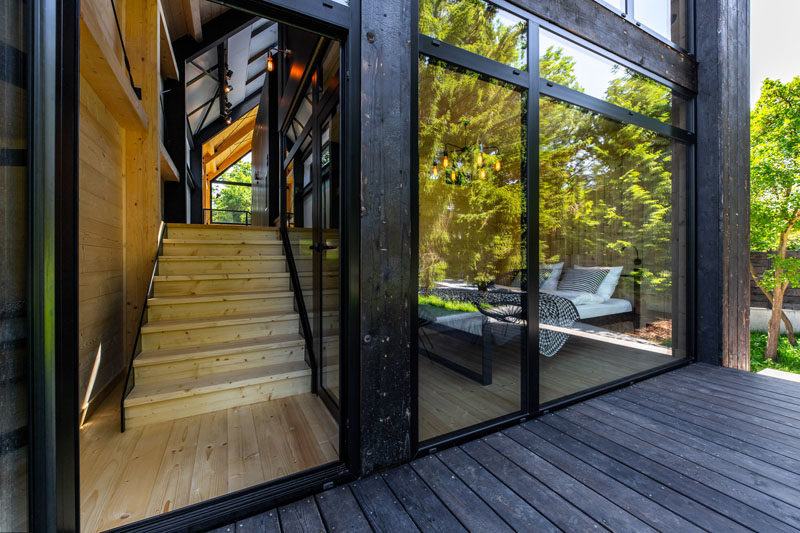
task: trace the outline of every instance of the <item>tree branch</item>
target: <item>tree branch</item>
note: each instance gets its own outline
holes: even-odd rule
[[[758,287],[766,297],[770,305],[773,306],[773,299],[768,290],[763,286],[758,277],[752,262],[750,260],[749,265],[750,273],[752,278]],[[781,310],[782,320],[787,332],[787,338],[792,346],[797,346],[797,341],[795,337],[793,327],[788,317],[783,310]]]

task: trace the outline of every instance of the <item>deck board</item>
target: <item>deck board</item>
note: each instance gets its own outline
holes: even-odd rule
[[[479,439],[426,456],[399,467],[317,495],[279,509],[281,531],[302,531],[300,521],[319,530],[430,531],[712,531],[798,531],[800,520],[800,384],[728,369],[695,364],[554,412]],[[270,509],[272,520],[264,523],[275,525],[278,512]],[[337,511],[335,522],[327,517]]]

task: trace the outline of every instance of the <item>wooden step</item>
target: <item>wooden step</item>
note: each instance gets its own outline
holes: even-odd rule
[[[303,361],[305,357],[305,340],[298,334],[290,334],[228,342],[142,352],[134,360],[133,364],[137,384],[174,379],[185,379],[215,373],[228,372],[248,368],[255,369],[275,364],[296,361]]]
[[[280,236],[277,228],[271,227],[244,226],[242,225],[223,225],[184,224],[168,223],[166,238],[173,239],[205,239],[220,240],[259,239],[280,241]]]
[[[191,295],[156,297],[148,299],[148,306],[147,315],[149,321],[158,321],[185,318],[220,317],[253,314],[261,312],[274,312],[278,311],[289,312],[294,311],[294,293],[290,291],[275,291],[271,292],[246,292],[205,295]]]
[[[238,257],[216,256],[160,256],[158,270],[158,275],[203,274],[209,274],[272,273],[287,272],[286,262],[283,256],[274,256],[270,257],[262,256],[244,256]],[[298,270],[303,261],[299,261]]]
[[[290,277],[289,273],[281,272],[277,273],[255,274],[211,274],[159,275],[154,278],[154,296],[159,297],[185,295],[220,294],[238,292],[262,292],[270,290],[278,290],[287,291],[290,287],[289,281]]]
[[[247,369],[192,378],[141,384],[138,382],[124,402],[126,426],[133,427],[186,417],[213,411],[286,397],[310,391],[310,377],[311,371],[303,360],[272,365],[262,368],[260,372]]]
[[[225,240],[201,239],[163,239],[163,256],[273,256],[283,256],[283,246],[280,240],[251,239]]]
[[[245,339],[260,338],[277,335],[295,334],[299,332],[299,316],[293,312],[274,312],[223,318],[204,318],[169,320],[148,323],[141,327],[142,352],[186,346],[198,346],[211,343],[229,342]]]

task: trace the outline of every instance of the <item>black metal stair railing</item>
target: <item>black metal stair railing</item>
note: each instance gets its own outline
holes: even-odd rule
[[[311,392],[317,395],[317,366],[313,346],[313,336],[310,325],[297,269],[292,248],[292,244],[289,235],[287,218],[283,215],[280,226],[280,234],[290,276],[291,285],[294,295],[296,305],[296,309],[299,314],[302,332],[305,341],[307,358],[307,362],[311,368]]]
[[[167,231],[166,223],[162,222],[159,229],[158,244],[150,280],[137,329],[136,337],[133,346],[120,401],[120,413],[121,419],[120,424],[121,432],[125,432],[125,400],[135,385],[135,374],[133,371],[133,363],[137,354],[137,350],[140,344],[141,333],[141,329],[144,324],[147,308],[147,300],[153,296],[154,284],[154,279],[158,272],[159,258],[163,250],[163,241]]]

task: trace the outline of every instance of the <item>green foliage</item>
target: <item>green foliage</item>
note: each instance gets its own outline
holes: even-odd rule
[[[765,271],[762,276],[761,285],[766,289],[770,291],[774,290],[777,285],[800,285],[800,258],[790,257],[781,258],[778,254],[770,254],[769,257],[771,261],[771,268]]]
[[[212,181],[212,208],[218,210],[246,211],[250,213],[252,205],[252,187],[217,183]],[[217,180],[247,184],[251,183],[252,177],[251,162],[239,161],[224,173],[217,178]],[[229,222],[246,223],[246,213],[235,213],[223,211],[213,213],[215,222]]]
[[[451,300],[446,300],[440,297],[433,295],[418,295],[418,303],[421,305],[426,305],[454,311],[465,312],[471,312],[479,310],[474,304],[467,302]]]
[[[763,82],[761,94],[757,103],[751,114],[751,249],[755,251],[770,251],[778,249],[781,233],[786,230],[790,249],[800,249],[800,235],[796,217],[800,210],[800,75],[787,83],[768,79]]]
[[[772,360],[765,358],[765,352],[767,341],[767,334],[760,332],[752,332],[750,339],[751,365],[751,371],[757,372],[766,368],[771,368],[796,373],[800,373],[800,346],[792,347],[786,335],[781,335],[778,344],[777,360]]]

